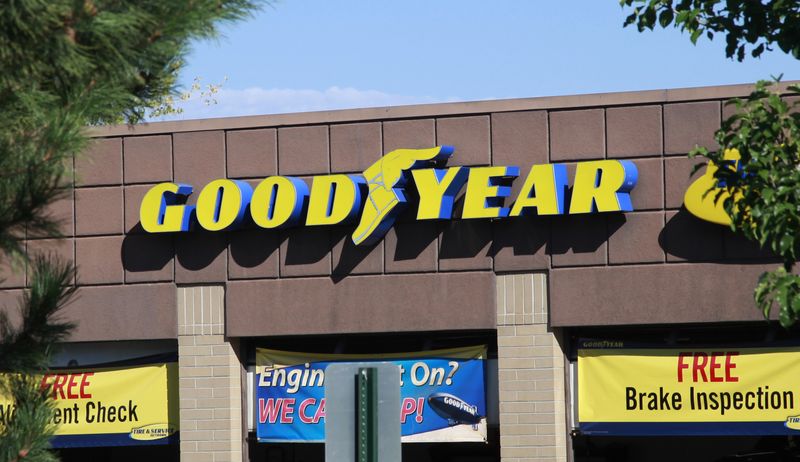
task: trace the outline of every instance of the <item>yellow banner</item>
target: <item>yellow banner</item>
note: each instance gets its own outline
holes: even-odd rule
[[[53,424],[57,426],[56,435],[52,443],[54,447],[153,444],[166,443],[178,430],[179,419],[178,384],[178,366],[176,362],[107,368],[55,370],[42,377],[41,386],[50,390],[54,403]],[[13,415],[15,405],[8,400],[0,397],[0,424]]]
[[[787,348],[639,349],[578,349],[578,406],[581,429],[586,427],[599,433],[636,434],[645,430],[656,433],[721,434],[798,434],[800,427],[800,347]],[[628,427],[621,423],[703,424],[714,423],[726,424],[721,426],[687,425]]]

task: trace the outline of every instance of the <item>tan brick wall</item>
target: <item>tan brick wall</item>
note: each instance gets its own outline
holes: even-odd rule
[[[565,403],[564,356],[558,340],[547,324],[547,275],[540,273],[497,275],[498,362],[501,457],[504,462],[545,461],[567,461],[567,437]]]
[[[237,345],[224,337],[224,288],[220,286],[197,287],[179,287],[177,298],[178,322],[180,418],[180,448],[182,461],[199,462],[237,462],[243,460],[243,450],[241,382],[242,366],[236,354]]]

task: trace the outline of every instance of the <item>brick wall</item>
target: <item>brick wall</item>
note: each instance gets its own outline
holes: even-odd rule
[[[29,253],[50,251],[78,263],[83,296],[70,308],[69,315],[81,321],[73,340],[95,340],[106,331],[122,339],[148,338],[144,327],[108,324],[126,316],[124,305],[113,305],[113,316],[97,317],[92,314],[109,309],[100,302],[148,292],[154,306],[174,305],[174,284],[226,284],[228,298],[258,285],[265,292],[285,291],[293,280],[326,280],[338,285],[344,281],[367,281],[385,292],[408,283],[405,275],[423,273],[439,285],[465,274],[484,285],[494,272],[547,271],[551,274],[552,324],[558,325],[757,320],[749,295],[754,276],[769,266],[768,256],[719,227],[699,221],[680,208],[693,163],[685,154],[696,144],[713,146],[712,135],[724,114],[723,100],[750,91],[746,86],[725,87],[450,104],[153,124],[136,128],[108,127],[95,129],[96,139],[87,153],[75,160],[75,191],[51,207],[53,216],[63,218],[64,241],[33,235],[25,242]],[[524,169],[535,163],[564,162],[573,170],[575,162],[592,159],[630,159],[639,167],[639,182],[632,195],[635,213],[572,217],[416,222],[412,210],[401,217],[385,239],[371,247],[355,248],[347,238],[353,227],[298,228],[279,232],[249,229],[226,233],[142,234],[137,212],[144,192],[158,181],[179,181],[193,184],[196,192],[211,179],[227,177],[255,181],[271,174],[310,176],[331,173],[357,173],[391,149],[399,147],[427,147],[448,142],[457,148],[450,165],[520,165]],[[24,270],[0,282],[3,289],[17,290],[26,284]],[[696,302],[676,311],[665,294],[680,294]],[[455,319],[461,308],[442,299],[441,312]],[[707,275],[722,272],[733,281],[724,289]],[[246,317],[249,313],[243,306],[230,305],[229,317]],[[159,338],[174,337],[174,328],[158,330]],[[370,330],[370,324],[349,324],[352,331]],[[494,316],[493,307],[480,305],[486,319]],[[656,280],[664,293],[655,296],[650,289]],[[345,292],[330,290],[324,297],[333,300]],[[575,281],[585,281],[585,290],[574,290]],[[265,325],[260,335],[276,335]],[[598,303],[603,308],[587,310],[585,305]],[[326,323],[315,331],[334,331]],[[689,309],[699,301],[704,310]],[[469,328],[492,327],[484,322]],[[336,317],[331,311],[321,319]]]
[[[238,344],[229,342],[224,335],[224,289],[220,286],[178,287],[177,306],[178,324],[180,420],[180,442],[181,460],[191,462],[231,462],[243,460],[242,391],[242,367],[236,351]]]
[[[567,436],[565,402],[564,355],[556,336],[547,326],[547,276],[542,273],[501,275],[497,275],[498,357],[501,457],[504,462],[543,461],[567,461]]]

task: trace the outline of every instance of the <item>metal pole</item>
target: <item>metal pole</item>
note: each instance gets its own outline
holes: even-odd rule
[[[356,402],[357,406],[357,462],[378,462],[378,424],[377,413],[378,401],[377,397],[378,391],[377,369],[372,367],[358,369],[357,382],[357,390],[358,394]]]

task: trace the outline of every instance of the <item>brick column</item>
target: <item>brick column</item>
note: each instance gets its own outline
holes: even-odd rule
[[[547,275],[541,273],[497,275],[497,309],[499,396],[501,459],[505,462],[540,461],[567,461],[567,439],[564,374],[564,354],[556,336],[548,327]]]
[[[241,394],[242,365],[236,353],[238,346],[224,337],[224,288],[220,286],[178,287],[177,303],[178,317],[180,422],[180,449],[182,461],[199,462],[238,462],[243,460],[242,401]]]

